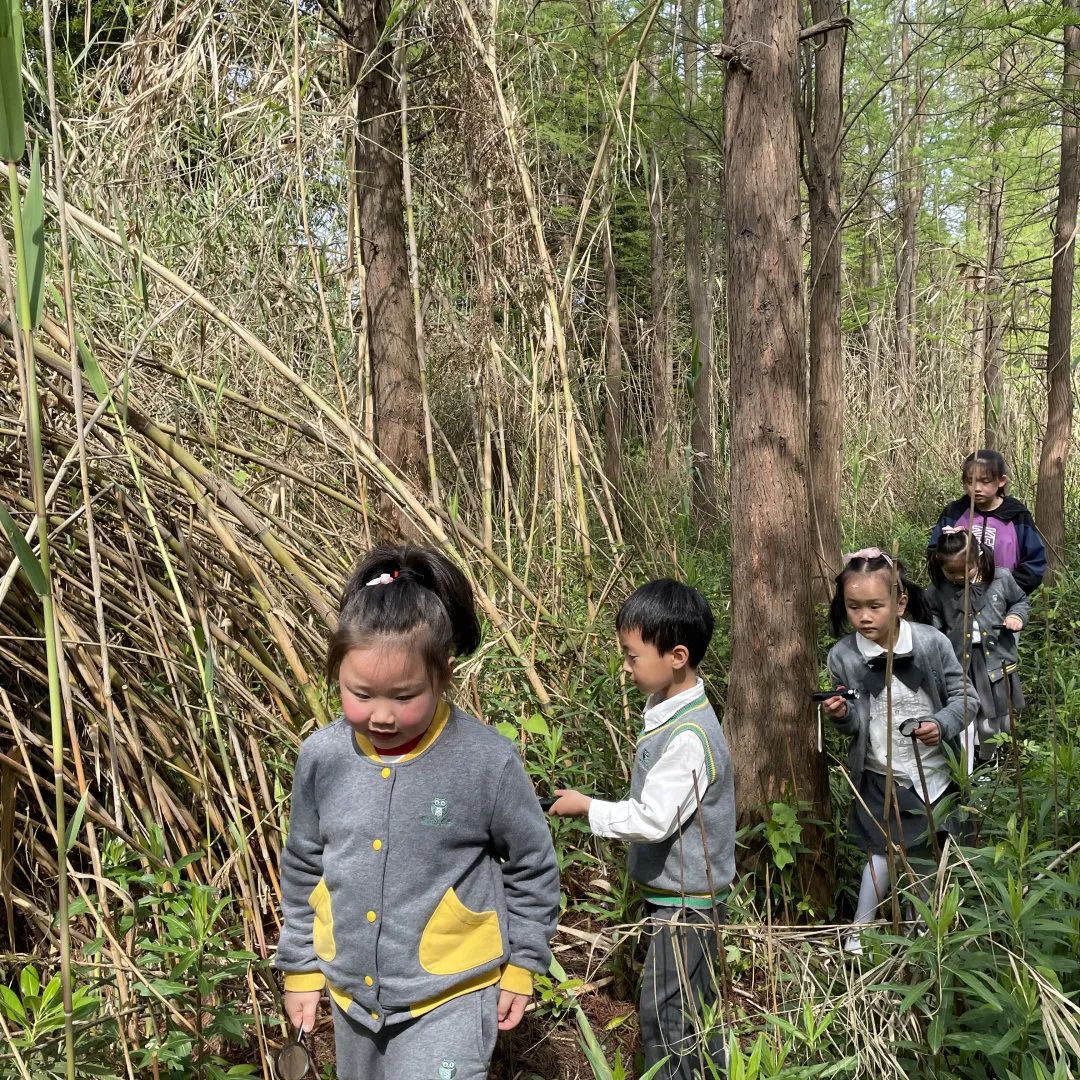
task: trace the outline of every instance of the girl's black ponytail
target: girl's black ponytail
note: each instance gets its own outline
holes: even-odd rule
[[[460,568],[435,548],[406,544],[379,547],[368,553],[352,575],[341,596],[339,626],[332,637],[327,658],[327,673],[334,679],[344,657],[351,648],[372,646],[380,638],[412,638],[433,675],[445,675],[450,657],[468,655],[479,645],[481,635],[470,584]]]

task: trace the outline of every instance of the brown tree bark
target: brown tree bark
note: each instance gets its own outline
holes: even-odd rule
[[[809,372],[810,402],[809,425],[811,485],[811,527],[815,601],[827,602],[841,557],[840,502],[844,388],[841,325],[840,147],[842,135],[842,82],[846,29],[840,28],[826,34],[812,46],[811,108],[801,110],[809,206],[810,229]],[[811,0],[811,13],[814,24],[842,18],[840,0]]]
[[[1002,208],[1004,192],[1004,167],[1002,140],[997,136],[992,146],[992,169],[987,192],[987,252],[985,282],[984,344],[982,362],[984,396],[983,417],[984,434],[982,445],[991,449],[1003,449],[1004,441],[1002,408],[1004,391],[1002,342],[1004,323],[1002,298],[1004,281],[1004,235],[1002,225]],[[1007,86],[1007,62],[1004,51],[999,59],[996,101],[1001,102]]]
[[[701,172],[699,139],[691,119],[687,121],[684,160],[686,187],[684,238],[688,300],[691,318],[692,346],[696,360],[696,371],[693,383],[693,415],[691,427],[691,442],[695,465],[691,512],[699,528],[710,529],[717,523],[715,381],[712,351],[712,325],[709,293],[704,274],[701,235]],[[698,94],[698,62],[699,0],[682,0],[684,74],[688,117],[692,116]]]
[[[901,65],[906,74],[899,86],[899,137],[897,143],[898,168],[896,197],[900,226],[897,248],[897,285],[895,299],[895,313],[897,344],[896,365],[900,381],[901,400],[906,406],[914,400],[916,335],[915,308],[917,255],[916,228],[922,197],[921,171],[918,161],[918,150],[921,128],[921,103],[922,87],[917,62],[911,63],[911,38],[909,5],[914,0],[901,0]],[[910,65],[916,68],[913,92],[911,86]]]
[[[1039,466],[1035,519],[1046,543],[1050,574],[1060,567],[1064,559],[1064,477],[1070,442],[1073,413],[1071,343],[1077,204],[1080,193],[1080,132],[1076,96],[1080,80],[1080,28],[1079,19],[1064,26],[1064,53],[1062,127],[1059,174],[1059,190],[1052,259],[1049,330],[1047,363],[1048,413]],[[1065,9],[1072,17],[1080,13],[1080,0],[1065,0]]]
[[[344,20],[349,29],[348,76],[356,91],[357,126],[353,158],[359,229],[358,252],[364,269],[368,340],[373,383],[374,439],[387,461],[422,490],[426,488],[424,468],[423,414],[403,211],[400,112],[393,61],[393,35],[385,34],[391,0],[345,0]]]
[[[604,418],[605,450],[604,468],[607,479],[617,492],[622,482],[622,440],[624,405],[622,386],[622,350],[616,268],[613,249],[609,206],[608,218],[605,222],[603,253],[606,304],[605,349],[606,388]]]
[[[730,60],[725,90],[728,335],[730,361],[732,564],[732,656],[725,725],[734,764],[737,807],[741,819],[759,817],[770,800],[806,801],[822,814],[827,800],[825,762],[817,747],[816,722],[808,697],[817,677],[810,575],[808,425],[796,119],[798,0],[742,0],[725,6],[725,42]],[[820,896],[821,875],[814,878]]]
[[[651,432],[651,457],[654,474],[661,483],[666,483],[670,475],[674,448],[672,384],[673,376],[669,329],[667,261],[663,212],[663,184],[658,160],[654,149],[649,155],[650,173],[650,284],[652,327],[650,363],[653,406]]]
[[[866,336],[866,410],[868,418],[876,415],[877,397],[875,390],[880,382],[880,359],[882,350],[881,305],[879,294],[882,276],[882,256],[876,237],[876,223],[871,222],[864,249],[865,271],[864,279],[868,290],[868,306]]]

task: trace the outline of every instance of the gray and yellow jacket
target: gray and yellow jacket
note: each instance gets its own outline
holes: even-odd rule
[[[421,744],[402,758],[384,761],[369,741],[340,719],[311,735],[302,746],[295,771],[290,828],[282,859],[283,924],[275,965],[285,973],[286,990],[328,989],[337,1004],[369,1030],[418,1016],[455,997],[494,984],[519,993],[531,993],[533,973],[548,969],[559,903],[559,874],[547,822],[512,743],[468,715],[441,703]]]

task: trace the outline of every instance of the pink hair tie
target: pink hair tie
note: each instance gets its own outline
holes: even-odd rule
[[[957,533],[966,532],[966,530],[952,526],[943,526],[941,530],[942,534],[947,535],[952,535]]]
[[[366,582],[366,587],[385,585],[391,584],[398,576],[398,571],[394,571],[393,573],[385,572]]]
[[[890,555],[877,547],[868,547],[855,552],[848,553],[843,556],[843,564],[845,567],[855,560],[864,560],[883,559],[889,567],[894,567],[894,561]]]

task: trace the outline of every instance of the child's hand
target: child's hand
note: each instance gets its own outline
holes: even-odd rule
[[[1003,624],[1005,628],[1015,633],[1021,631],[1024,624],[1018,616],[1012,615],[1008,615],[1004,620]]]
[[[847,716],[849,709],[847,700],[838,694],[825,700],[822,704],[823,709],[832,719],[842,719]],[[836,688],[839,691],[845,690],[845,686],[840,686]]]
[[[285,991],[283,995],[283,1002],[286,1015],[294,1027],[305,1032],[309,1032],[314,1028],[318,1006],[322,996],[322,990],[310,991]]]
[[[591,798],[575,790],[557,789],[554,793],[557,799],[548,812],[552,816],[584,817],[588,815]]]
[[[506,990],[500,989],[498,1004],[498,1030],[507,1031],[513,1029],[520,1023],[530,996]]]
[[[941,740],[941,733],[939,725],[934,720],[923,720],[914,730],[911,735],[927,746],[935,746],[939,744]]]

